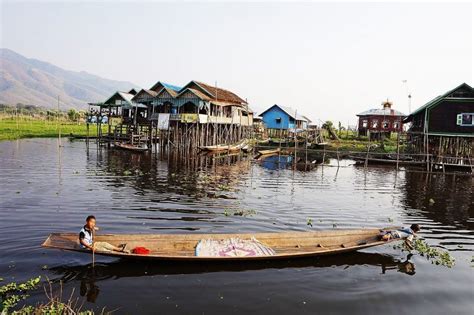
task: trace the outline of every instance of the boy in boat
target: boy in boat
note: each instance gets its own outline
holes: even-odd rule
[[[92,251],[114,251],[128,253],[131,251],[125,250],[126,244],[120,245],[120,247],[117,247],[109,243],[105,242],[94,242],[93,237],[94,231],[99,229],[96,226],[96,220],[95,216],[91,215],[86,218],[86,223],[79,233],[79,241],[82,247],[82,248],[86,248]]]
[[[380,236],[380,239],[384,241],[388,241],[394,239],[405,239],[405,244],[409,247],[407,248],[413,249],[413,245],[412,244],[414,237],[416,237],[416,233],[420,230],[420,226],[417,224],[413,224],[408,228],[403,228],[395,230],[383,231],[382,232]]]

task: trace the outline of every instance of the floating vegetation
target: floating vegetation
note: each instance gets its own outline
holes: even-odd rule
[[[12,311],[12,309],[17,308],[19,303],[29,297],[29,292],[37,288],[42,277],[38,276],[23,283],[12,282],[6,285],[0,286],[0,314],[60,314],[83,315],[94,315],[94,310],[83,310],[81,305],[78,299],[74,299],[72,294],[65,302],[62,295],[62,284],[59,295],[54,295],[52,286],[49,280],[49,289],[45,287],[44,290],[47,298],[47,302],[33,305],[28,305],[28,303],[17,310]],[[100,314],[107,314],[110,312],[105,312],[104,308]]]
[[[417,251],[421,256],[425,257],[430,260],[432,264],[441,265],[445,266],[449,268],[453,267],[455,264],[455,259],[448,251],[442,250],[438,248],[432,247],[423,240],[421,239],[415,239],[412,243],[413,249]],[[394,249],[398,249],[410,251],[410,249],[406,246],[406,242],[402,244],[394,245]]]
[[[40,281],[42,277],[38,277],[29,280],[23,283],[18,284],[14,282],[1,286],[0,287],[0,293],[1,311],[2,315],[5,311],[5,314],[12,308],[16,306],[20,301],[25,300],[29,296],[28,292],[36,288]]]
[[[313,227],[313,221],[310,217],[309,219],[308,217],[306,225],[307,224],[309,226]]]
[[[229,209],[225,208],[227,209],[224,209],[224,215],[227,216],[245,216],[243,217],[255,215],[258,212],[255,210],[247,210],[239,209],[235,210]]]
[[[123,170],[123,175],[125,176],[129,176],[133,173],[129,170],[125,170],[124,172]]]

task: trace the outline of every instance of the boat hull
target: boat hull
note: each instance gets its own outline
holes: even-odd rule
[[[125,242],[130,249],[140,246],[145,247],[151,250],[149,255],[128,254],[119,252],[100,252],[96,251],[95,255],[100,255],[127,259],[171,261],[188,261],[192,262],[203,261],[256,261],[303,258],[328,255],[332,255],[354,251],[387,243],[378,239],[380,229],[365,229],[361,230],[340,230],[316,232],[257,233],[251,234],[158,234],[149,235],[141,234],[129,235],[96,235],[95,241],[107,242],[117,246]],[[223,239],[233,237],[248,239],[255,238],[275,250],[276,255],[268,256],[242,256],[234,257],[230,256],[220,257],[215,256],[209,257],[195,256],[195,248],[198,242],[203,239]],[[82,249],[79,245],[77,233],[52,233],[41,246],[46,247],[92,254],[89,250]]]

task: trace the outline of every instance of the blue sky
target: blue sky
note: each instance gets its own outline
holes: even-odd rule
[[[473,84],[473,45],[472,3],[465,3],[313,3],[229,3],[97,2],[16,2],[3,0],[1,4],[1,46],[14,50],[26,56],[50,62],[67,69],[88,72],[113,79],[130,81],[147,89],[157,80],[183,85],[193,79],[227,88],[247,99],[253,108],[261,110],[276,103],[296,108],[316,121],[330,119],[336,122],[355,124],[357,113],[375,107],[388,98],[394,102],[394,107],[408,113],[406,89],[402,81],[406,79],[413,95],[412,109],[462,83]]]

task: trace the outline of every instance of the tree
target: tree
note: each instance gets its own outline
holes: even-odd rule
[[[68,110],[67,115],[70,121],[76,121],[78,117],[79,114],[78,113],[74,108],[70,108],[72,109]]]

